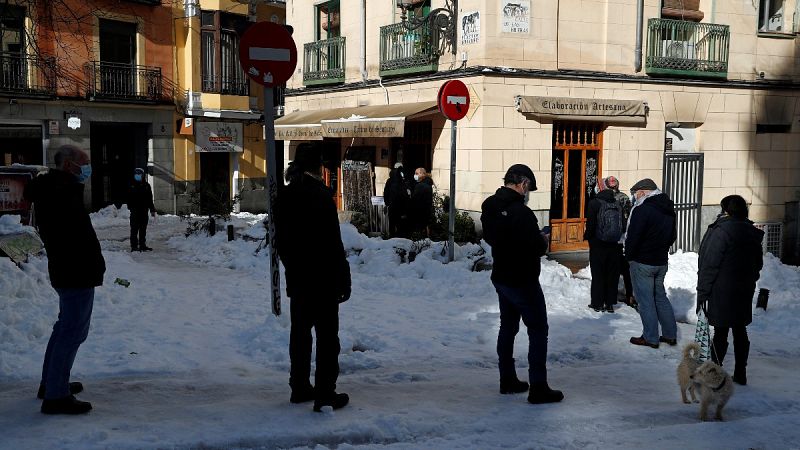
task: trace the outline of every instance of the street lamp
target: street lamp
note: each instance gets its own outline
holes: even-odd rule
[[[401,11],[401,18],[403,26],[410,31],[421,28],[425,25],[429,25],[433,41],[440,43],[434,51],[436,57],[444,54],[449,47],[452,54],[456,54],[457,40],[457,22],[458,0],[445,0],[445,6],[431,10],[428,15],[424,17],[408,16],[407,12],[425,0],[396,0],[396,5]]]

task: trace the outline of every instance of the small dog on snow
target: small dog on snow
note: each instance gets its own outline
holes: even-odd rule
[[[684,347],[683,354],[683,358],[677,368],[677,378],[681,391],[681,395],[683,403],[690,403],[686,395],[687,389],[690,394],[693,402],[699,402],[695,394],[696,385],[691,378],[696,369],[702,364],[699,359],[701,348],[697,342],[691,342]]]
[[[701,421],[706,421],[709,407],[712,403],[716,405],[715,420],[723,420],[722,414],[722,410],[731,397],[734,390],[732,378],[722,367],[710,361],[708,361],[699,366],[690,377],[695,384],[695,389],[699,386],[701,399],[699,416]]]

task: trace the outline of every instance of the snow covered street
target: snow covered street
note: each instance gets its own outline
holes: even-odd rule
[[[767,255],[759,286],[772,289],[768,311],[756,310],[749,332],[752,343],[747,386],[739,387],[726,408],[726,421],[700,423],[697,405],[682,404],[675,373],[683,345],[693,339],[697,254],[673,254],[666,283],[679,323],[679,346],[653,349],[630,345],[627,340],[642,333],[637,312],[623,305],[613,314],[590,311],[588,269],[575,275],[554,261],[543,262],[542,284],[548,304],[550,331],[548,366],[551,387],[565,391],[562,404],[530,406],[523,395],[500,395],[495,347],[499,317],[496,295],[487,273],[469,270],[482,250],[477,244],[460,248],[457,262],[443,265],[437,243],[419,253],[413,263],[403,262],[396,249],[410,250],[410,241],[369,239],[347,224],[341,228],[353,275],[353,295],[340,309],[341,369],[338,391],[350,393],[351,405],[331,413],[312,413],[311,404],[290,405],[288,379],[289,300],[283,299],[284,315],[273,317],[267,295],[266,252],[255,253],[258,241],[238,239],[228,243],[224,232],[184,238],[185,221],[162,215],[147,229],[152,253],[129,253],[127,215],[112,208],[92,215],[108,266],[104,286],[97,289],[90,335],[78,353],[71,377],[87,386],[79,398],[95,405],[87,416],[43,416],[36,395],[44,351],[59,303],[48,281],[46,258],[34,258],[20,270],[6,258],[0,258],[0,449],[160,448],[464,448],[668,448],[771,449],[798,448],[800,441],[800,344],[800,271]],[[240,234],[259,236],[263,217],[243,214],[232,219]],[[527,336],[522,325],[515,349],[519,378],[527,380]],[[116,278],[130,280],[130,288],[114,283]]]

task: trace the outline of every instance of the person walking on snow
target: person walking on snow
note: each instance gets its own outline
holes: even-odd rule
[[[677,237],[676,216],[673,203],[666,194],[662,193],[652,179],[644,179],[634,184],[631,190],[635,203],[631,213],[625,240],[625,255],[630,264],[633,287],[643,328],[642,336],[630,338],[631,344],[659,348],[659,341],[677,346],[677,326],[673,310],[666,293],[664,281],[668,268],[668,255],[670,247]],[[659,336],[659,323],[663,334]]]
[[[623,212],[616,199],[613,190],[606,188],[604,180],[600,180],[597,185],[597,195],[588,203],[586,216],[587,220],[584,238],[589,242],[590,256],[590,267],[592,275],[591,286],[591,301],[588,307],[598,312],[603,311],[613,313],[616,302],[620,271],[619,262],[619,240],[623,233]]]
[[[314,400],[313,410],[319,412],[324,405],[337,409],[348,405],[348,394],[335,392],[339,371],[338,357],[340,352],[339,329],[339,304],[348,300],[351,292],[350,268],[344,251],[336,208],[332,192],[321,179],[322,156],[320,147],[310,144],[302,144],[297,148],[295,158],[288,166],[285,177],[289,184],[279,192],[275,214],[277,249],[285,269],[286,291],[290,299],[291,328],[289,341],[291,403],[302,403]],[[312,327],[317,333],[315,387],[309,383],[313,340]]]
[[[520,163],[510,166],[504,177],[504,185],[483,202],[481,218],[485,239],[492,247],[493,266],[491,278],[499,297],[500,319],[497,347],[501,394],[523,393],[529,390],[528,401],[535,404],[561,401],[564,397],[561,391],[551,389],[548,384],[546,366],[548,334],[549,329],[545,301],[539,279],[541,268],[541,257],[546,253],[550,235],[541,233],[536,216],[526,205],[529,193],[536,190],[536,180],[530,168]],[[513,355],[515,337],[519,330],[520,318],[525,323],[529,339],[528,360],[530,385],[517,377]]]
[[[46,348],[40,385],[37,395],[42,400],[41,412],[45,414],[81,414],[89,412],[92,408],[91,403],[77,400],[74,395],[84,391],[81,382],[69,382],[70,374],[78,349],[88,336],[93,306],[95,287],[102,285],[106,266],[95,231],[83,202],[84,184],[91,174],[91,166],[89,158],[85,152],[73,146],[62,146],[55,155],[56,168],[30,181],[25,188],[24,195],[33,204],[39,231],[47,253],[50,282],[59,297],[59,313]]]
[[[145,171],[141,168],[134,169],[134,179],[132,184],[129,189],[128,198],[128,208],[130,212],[130,233],[131,251],[150,251],[153,249],[146,245],[146,235],[148,223],[148,211],[151,217],[155,217],[156,212],[154,206],[152,190],[150,185],[144,178]]]

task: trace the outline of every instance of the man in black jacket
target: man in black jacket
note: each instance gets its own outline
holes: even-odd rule
[[[383,194],[385,203],[388,210],[389,226],[390,228],[389,237],[408,237],[407,234],[409,216],[410,196],[404,176],[402,163],[397,163],[391,172],[384,188]]]
[[[338,357],[341,345],[338,336],[339,316],[339,304],[349,299],[351,290],[350,268],[344,251],[336,208],[331,191],[323,183],[320,173],[322,162],[320,147],[302,143],[297,149],[295,158],[286,170],[286,178],[289,184],[279,192],[275,215],[278,252],[285,268],[286,290],[291,302],[290,368],[291,403],[299,403],[314,400],[314,410],[319,412],[324,405],[336,409],[344,407],[350,401],[347,394],[335,392],[339,372]],[[317,333],[315,387],[309,383],[313,339],[311,333],[313,327]]]
[[[713,343],[711,357],[718,364],[722,365],[728,346],[727,336],[732,328],[733,334],[735,365],[733,381],[742,385],[746,384],[746,369],[750,345],[746,328],[752,321],[752,303],[756,285],[763,265],[762,243],[764,232],[754,227],[752,222],[748,220],[748,210],[746,202],[741,196],[731,195],[722,199],[721,204],[722,212],[716,221],[710,225],[701,243],[698,261],[698,279],[697,288],[698,308],[705,308],[709,322],[714,328]]]
[[[599,191],[595,197],[588,203],[586,216],[587,220],[583,238],[589,242],[590,258],[590,267],[592,276],[591,285],[591,301],[588,307],[598,312],[603,311],[614,313],[613,305],[617,303],[618,282],[620,273],[619,246],[618,242],[622,234],[623,212],[617,202],[614,191],[605,187],[604,180],[599,180],[598,185]]]
[[[416,182],[411,198],[411,217],[414,231],[421,233],[426,237],[430,235],[428,228],[432,221],[434,213],[433,202],[433,181],[430,176],[424,168],[420,167],[415,170],[414,178]]]
[[[62,146],[55,155],[56,168],[32,180],[26,187],[24,196],[33,203],[39,231],[47,253],[50,280],[59,297],[59,313],[46,349],[38,397],[44,399],[40,412],[47,414],[82,414],[92,409],[91,403],[76,400],[75,395],[83,390],[82,383],[69,383],[70,373],[77,351],[88,335],[93,305],[95,287],[102,285],[105,265],[98,240],[83,202],[84,183],[92,173],[89,158],[81,149],[70,146]]]
[[[677,345],[677,326],[673,310],[666,293],[664,280],[668,267],[668,255],[670,247],[677,237],[676,216],[673,203],[666,194],[662,193],[652,179],[644,179],[634,184],[631,190],[635,203],[630,216],[625,242],[625,255],[630,264],[634,292],[643,326],[642,336],[630,338],[631,344],[659,348],[659,341],[673,345]],[[659,335],[659,323],[663,334]]]
[[[128,199],[128,208],[130,212],[130,230],[131,251],[150,251],[153,249],[146,245],[146,234],[148,223],[148,211],[151,217],[155,217],[155,210],[151,185],[144,179],[145,171],[141,168],[134,169],[134,180],[129,190]]]
[[[529,385],[517,378],[513,355],[514,342],[521,318],[526,326],[529,338],[528,356],[530,389],[528,399],[532,403],[548,403],[561,401],[563,397],[562,391],[552,390],[547,383],[546,360],[547,352],[548,328],[545,300],[539,281],[541,266],[540,258],[546,253],[550,237],[541,233],[535,215],[525,204],[529,191],[536,191],[536,180],[530,168],[520,163],[510,167],[504,177],[505,186],[501,187],[482,204],[481,220],[485,240],[492,246],[493,266],[491,278],[499,297],[500,321],[497,348],[500,377],[500,393],[505,394],[528,392]]]

